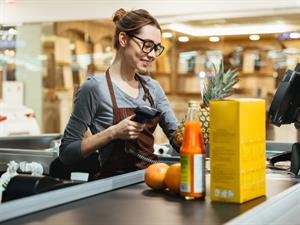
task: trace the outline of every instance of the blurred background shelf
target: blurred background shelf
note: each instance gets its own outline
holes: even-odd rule
[[[157,16],[162,26],[163,36],[162,40],[165,50],[149,70],[149,74],[158,81],[167,95],[177,117],[180,121],[190,99],[202,102],[200,91],[200,80],[212,75],[214,71],[214,65],[218,66],[222,59],[226,71],[230,68],[239,70],[240,82],[236,85],[233,97],[252,97],[265,99],[268,107],[278,84],[287,69],[292,68],[300,61],[300,14],[296,12],[294,7],[279,8],[281,12],[272,10],[266,14],[248,9],[251,13],[240,14],[235,17],[233,12],[216,19],[217,14],[212,14],[210,18],[204,18],[199,14],[195,14],[191,17],[177,17],[167,20],[162,16]],[[113,59],[115,51],[112,45],[114,28],[111,18],[98,19],[56,20],[44,22],[1,26],[0,35],[0,102],[3,95],[2,90],[2,81],[19,81],[24,83],[24,103],[35,111],[37,121],[40,127],[41,133],[56,132],[62,133],[72,109],[73,95],[89,75],[102,75]],[[268,123],[268,138],[280,139],[285,138],[298,140],[298,134],[294,128],[288,127],[277,129]],[[158,136],[162,134],[158,131],[156,136],[158,141],[168,141]],[[285,130],[283,135],[280,130]],[[269,31],[272,26],[273,32]]]

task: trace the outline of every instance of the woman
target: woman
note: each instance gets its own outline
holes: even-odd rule
[[[137,75],[146,73],[148,69],[158,56],[163,52],[164,48],[161,44],[161,28],[157,21],[145,10],[140,9],[127,12],[120,8],[114,15],[113,20],[116,27],[114,37],[114,47],[116,51],[116,57],[104,76],[92,76],[84,83],[76,94],[74,110],[66,127],[60,148],[60,158],[63,164],[70,166],[71,170],[83,170],[94,174],[94,178],[106,177],[145,168],[153,161],[158,159],[153,153],[154,138],[153,133],[158,122],[167,136],[171,140],[179,124],[162,89],[156,81],[147,76]],[[138,106],[147,106],[158,109],[161,114],[143,124],[134,121],[134,109]],[[94,135],[83,138],[88,127]],[[146,161],[140,158],[147,158]]]

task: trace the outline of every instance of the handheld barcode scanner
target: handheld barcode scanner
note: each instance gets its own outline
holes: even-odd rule
[[[154,118],[160,114],[160,111],[154,108],[147,106],[139,106],[135,108],[134,113],[136,114],[132,121],[135,121],[141,123],[145,123],[146,121]]]
[[[135,108],[134,113],[136,114],[133,118],[132,120],[140,123],[144,123],[148,120],[152,119],[159,115],[160,115],[161,112],[158,110],[154,108],[147,106],[140,106]],[[157,161],[150,159],[138,153],[138,152],[131,148],[130,143],[126,141],[125,144],[125,152],[129,153],[129,154],[133,155],[138,158],[149,163],[157,163]]]
[[[296,66],[294,71],[288,70],[280,83],[272,101],[269,112],[269,116],[273,124],[279,127],[283,124],[289,124],[294,123],[295,128],[300,131],[300,90],[300,66],[299,62]],[[294,143],[291,151],[286,152],[273,156],[269,162],[273,164],[280,161],[284,161],[291,160],[291,172],[296,175],[298,174],[300,167],[300,143]]]

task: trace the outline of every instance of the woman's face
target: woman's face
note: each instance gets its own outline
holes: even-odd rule
[[[151,47],[151,42],[153,42],[156,46],[161,44],[161,31],[156,27],[152,25],[147,25],[142,28],[141,27],[140,33],[136,34],[133,36],[128,36],[128,41],[127,48],[125,52],[125,59],[129,65],[133,67],[137,72],[143,73],[147,72],[148,69],[156,58],[157,57],[155,51],[161,46],[155,47],[151,52],[147,53]],[[144,44],[144,49],[143,47]]]

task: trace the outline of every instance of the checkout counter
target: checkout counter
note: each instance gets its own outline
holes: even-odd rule
[[[129,173],[122,175],[72,186],[6,202],[0,206],[0,222],[5,225],[14,224],[87,224],[208,224],[273,224],[286,224],[287,220],[291,224],[299,224],[300,200],[300,178],[289,174],[285,171],[271,169],[267,169],[267,195],[241,204],[211,202],[209,198],[209,170],[206,176],[207,180],[207,195],[206,200],[187,201],[180,197],[163,192],[154,191],[147,187],[143,181],[144,177],[144,170]],[[180,158],[165,146],[155,146],[161,161],[172,162],[177,162]],[[268,157],[290,149],[293,144],[268,142],[266,146]]]

